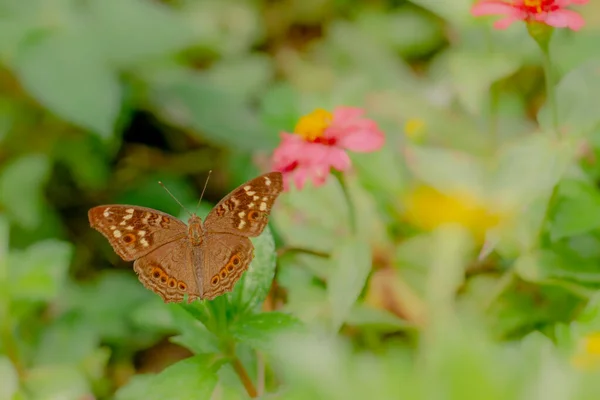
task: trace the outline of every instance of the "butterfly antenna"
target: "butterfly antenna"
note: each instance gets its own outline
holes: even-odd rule
[[[193,214],[189,212],[189,211],[168,189],[161,181],[158,181],[159,185],[161,185],[166,192],[180,205],[191,217],[192,215]]]
[[[208,181],[212,172],[212,170],[209,170],[208,173],[203,189],[199,199],[198,203],[196,207],[196,212],[199,207],[201,203],[202,199],[206,189]]]

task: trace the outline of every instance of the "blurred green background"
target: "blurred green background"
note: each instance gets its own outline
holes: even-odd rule
[[[470,16],[471,1],[381,0],[0,0],[0,399],[241,399],[249,397],[247,378],[263,398],[322,399],[595,399],[600,395],[600,383],[588,371],[600,362],[600,311],[597,294],[600,287],[600,111],[600,3],[578,7],[587,22],[583,31],[556,30],[550,45],[560,125],[558,137],[550,125],[541,53],[521,22],[504,31],[493,30],[490,19]],[[267,170],[281,131],[291,132],[298,118],[316,108],[332,109],[344,105],[364,108],[386,134],[386,145],[377,153],[352,155],[354,169],[346,177],[353,208],[349,208],[338,181],[282,194],[271,216],[271,228],[254,241],[257,258],[233,293],[209,303],[166,304],[139,283],[129,263],[121,261],[101,235],[89,227],[86,210],[99,204],[118,203],[153,207],[185,219],[186,215],[156,182],[160,180],[189,208],[194,208],[209,170],[213,171],[200,214],[237,185]],[[351,232],[348,213],[356,215],[359,234]]]

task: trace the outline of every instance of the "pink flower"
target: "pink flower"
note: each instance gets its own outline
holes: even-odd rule
[[[350,168],[351,162],[346,150],[358,152],[371,152],[380,149],[384,142],[384,136],[374,121],[361,117],[365,113],[361,108],[345,107],[338,107],[331,113],[322,109],[318,109],[309,114],[304,116],[298,121],[293,134],[281,132],[282,141],[273,153],[273,169],[283,173],[285,190],[289,189],[290,179],[294,182],[298,189],[302,189],[307,180],[311,180],[316,187],[324,184],[332,168],[343,172]]]
[[[500,29],[504,29],[519,19],[528,23],[535,22],[541,23],[558,28],[563,28],[567,27],[573,30],[577,31],[583,26],[585,22],[579,14],[565,8],[571,4],[586,4],[589,0],[524,0],[500,1],[484,0],[476,4],[472,7],[471,12],[474,16],[493,15],[504,15],[505,17],[501,19],[494,24],[495,28]]]

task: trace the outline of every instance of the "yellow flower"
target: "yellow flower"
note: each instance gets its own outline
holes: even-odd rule
[[[574,366],[582,370],[591,370],[600,369],[600,332],[594,332],[587,335],[580,340],[576,354],[572,357],[571,361]]]
[[[294,129],[294,133],[298,134],[308,141],[313,141],[318,138],[323,136],[324,132],[330,125],[333,119],[333,115],[329,112],[323,109],[317,109],[312,112],[300,118]]]
[[[477,241],[481,243],[484,239],[486,231],[498,225],[501,220],[501,215],[492,211],[476,196],[466,191],[455,191],[450,194],[445,194],[427,186],[419,186],[405,197],[405,216],[407,221],[413,225],[423,230],[433,230],[441,225],[453,223],[461,225],[469,230]]]
[[[425,123],[422,119],[412,118],[407,121],[404,127],[404,131],[406,136],[412,141],[417,142],[423,138],[425,131]]]

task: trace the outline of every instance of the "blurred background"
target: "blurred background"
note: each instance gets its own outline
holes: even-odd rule
[[[200,336],[196,319],[181,321],[178,305],[166,305],[138,282],[131,264],[122,261],[99,233],[88,227],[87,210],[96,205],[115,203],[149,206],[185,219],[185,214],[157,183],[160,179],[184,205],[194,208],[209,171],[213,170],[204,199],[203,213],[237,185],[267,170],[281,131],[291,132],[299,117],[317,108],[362,107],[387,135],[384,149],[372,154],[353,154],[348,183],[363,240],[352,250],[345,198],[338,182],[331,178],[326,186],[281,194],[270,220],[277,251],[277,267],[261,311],[287,312],[314,333],[333,323],[333,336],[284,339],[276,350],[245,344],[268,355],[267,361],[254,353],[241,357],[261,392],[283,398],[424,398],[439,390],[451,399],[483,398],[475,394],[496,393],[503,400],[534,392],[540,382],[563,388],[556,400],[591,394],[575,384],[570,393],[560,384],[574,381],[567,361],[587,332],[597,328],[595,294],[600,282],[600,221],[598,105],[600,101],[600,5],[595,1],[579,9],[587,20],[583,31],[556,30],[551,46],[563,140],[548,139],[549,122],[541,54],[522,23],[502,32],[492,29],[492,19],[471,17],[472,1],[387,0],[0,0],[0,399],[143,399],[144,377],[201,351],[189,344]],[[178,373],[156,384],[173,390],[165,398],[246,398],[248,394],[229,366],[218,370],[210,391],[178,397]],[[525,363],[517,354],[534,354]],[[424,358],[424,368],[413,367]]]

